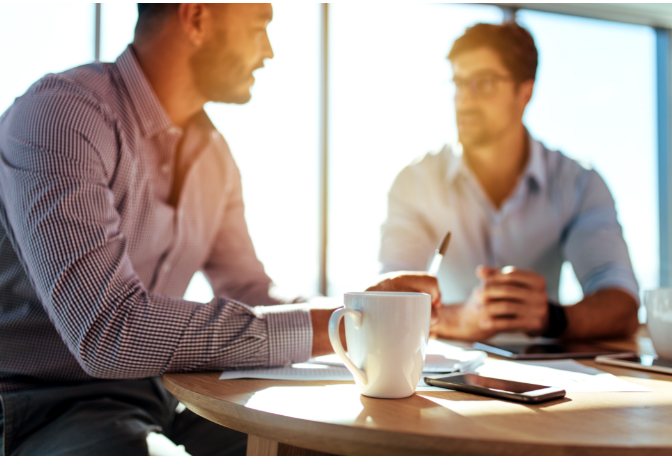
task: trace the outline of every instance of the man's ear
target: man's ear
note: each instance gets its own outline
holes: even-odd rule
[[[518,95],[521,102],[524,108],[530,101],[532,97],[533,93],[535,80],[531,79],[519,84],[518,89]]]
[[[198,48],[206,41],[208,32],[207,22],[209,21],[211,13],[204,3],[181,3],[178,9],[178,18],[182,29],[190,42]]]

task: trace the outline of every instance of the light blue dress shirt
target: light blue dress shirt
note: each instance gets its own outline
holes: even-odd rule
[[[400,270],[425,270],[442,236],[448,231],[452,231],[452,241],[439,270],[438,277],[444,303],[464,302],[479,282],[474,273],[478,265],[501,267],[509,265],[539,273],[546,279],[549,298],[557,301],[561,269],[564,261],[570,262],[586,295],[605,288],[621,288],[638,299],[638,287],[617,216],[614,201],[605,183],[595,170],[556,151],[549,150],[540,142],[530,138],[530,159],[512,194],[497,210],[463,160],[460,145],[446,146],[438,152],[430,153],[412,163],[398,175],[389,193],[387,221],[383,224],[380,257],[384,272]]]

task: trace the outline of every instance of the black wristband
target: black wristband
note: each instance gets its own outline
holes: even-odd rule
[[[564,307],[562,305],[549,301],[548,304],[548,324],[546,330],[541,336],[545,338],[558,338],[563,334],[568,324]]]

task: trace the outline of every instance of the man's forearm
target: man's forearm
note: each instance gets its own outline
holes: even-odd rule
[[[638,306],[636,300],[628,293],[620,289],[613,288],[601,290],[588,296],[575,305],[565,307],[568,323],[567,328],[563,334],[562,338],[573,339],[605,338],[614,337],[628,337],[635,333],[638,327]]]

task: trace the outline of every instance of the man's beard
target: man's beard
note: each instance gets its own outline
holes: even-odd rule
[[[489,143],[492,139],[492,135],[485,124],[485,120],[483,115],[480,111],[470,110],[468,111],[458,111],[456,114],[458,126],[457,125],[458,133],[458,140],[465,146],[480,146]],[[469,127],[466,132],[459,128],[460,117],[466,115],[471,116],[476,118],[479,124],[477,128]]]
[[[248,102],[251,98],[250,90],[238,88],[251,76],[251,71],[245,70],[243,62],[233,50],[227,48],[225,34],[221,32],[195,53],[190,60],[190,64],[197,90],[208,100],[217,102],[243,104]]]

